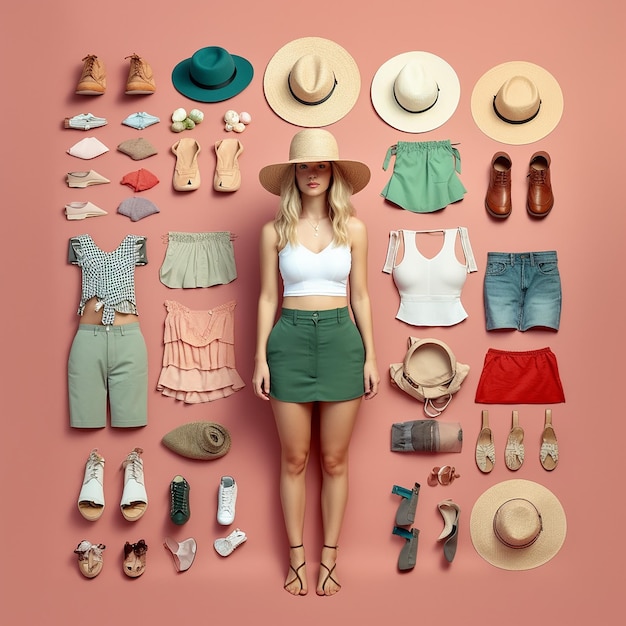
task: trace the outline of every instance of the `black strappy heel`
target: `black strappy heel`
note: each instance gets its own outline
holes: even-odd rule
[[[290,563],[289,568],[294,574],[294,578],[286,583],[285,582],[284,588],[286,589],[295,582],[298,581],[300,588],[298,594],[292,594],[295,595],[306,595],[307,592],[305,591],[302,579],[299,573],[300,569],[305,566],[306,562],[307,561],[303,561],[298,567],[294,568]],[[295,546],[288,546],[292,549],[296,549],[303,548],[303,544]]]
[[[321,588],[324,593],[317,595],[326,595],[325,591],[325,587],[329,580],[332,581],[340,590],[341,585],[333,576],[336,567],[336,563],[330,568],[324,563],[320,561],[320,566],[324,568],[327,572],[327,573],[322,583]],[[323,548],[338,550],[338,546],[330,546],[324,543]]]

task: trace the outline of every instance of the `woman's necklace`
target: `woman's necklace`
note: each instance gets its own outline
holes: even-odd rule
[[[318,237],[320,224],[323,218],[320,218],[317,223],[318,224],[314,224],[308,217],[304,216],[304,218],[314,230],[314,237]]]

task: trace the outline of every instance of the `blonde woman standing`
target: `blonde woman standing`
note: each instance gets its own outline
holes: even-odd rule
[[[259,175],[261,183],[269,192],[280,196],[280,207],[275,219],[263,226],[260,242],[260,262],[261,282],[258,306],[257,341],[253,387],[257,396],[271,403],[281,446],[280,494],[290,553],[285,589],[295,595],[304,595],[308,592],[303,531],[305,512],[305,475],[310,453],[312,419],[315,405],[319,406],[322,523],[323,540],[316,594],[333,596],[341,587],[336,567],[338,543],[348,497],[348,448],[362,398],[374,398],[380,381],[374,348],[371,307],[367,283],[367,232],[364,223],[355,216],[350,196],[365,187],[370,177],[369,167],[360,162],[339,159],[336,140],[328,131],[316,128],[299,131],[291,140],[289,162],[264,166]]]

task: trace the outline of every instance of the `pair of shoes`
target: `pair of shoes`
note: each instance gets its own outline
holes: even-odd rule
[[[555,432],[552,423],[552,409],[546,409],[544,427],[542,434],[542,441],[540,449],[540,461],[543,468],[548,471],[554,470],[558,464],[559,456],[558,444]]]
[[[234,522],[236,509],[236,504],[238,489],[237,484],[232,476],[222,476],[220,482],[218,490],[218,499],[217,520],[220,525],[229,525]]]
[[[402,499],[399,504],[396,512],[395,523],[392,534],[400,536],[404,538],[405,542],[399,554],[398,561],[398,569],[401,571],[407,571],[413,569],[416,563],[416,558],[418,545],[419,529],[415,528],[404,528],[412,525],[415,520],[415,516],[421,485],[415,481],[413,488],[409,489],[396,485],[392,486],[392,493],[401,496]]]
[[[437,540],[443,542],[443,552],[446,559],[450,564],[453,560],[457,550],[460,509],[459,505],[454,502],[449,498],[438,503],[438,509],[442,516],[444,523],[444,527]]]
[[[64,128],[69,129],[89,130],[107,125],[107,120],[104,118],[97,117],[90,113],[85,114],[79,114],[72,117],[64,118]]]
[[[124,486],[120,506],[122,514],[128,521],[135,521],[144,515],[148,503],[143,474],[143,462],[140,457],[143,450],[136,447],[126,458],[122,465],[124,472]],[[104,511],[105,503],[103,484],[105,460],[95,447],[90,453],[85,466],[84,478],[78,498],[78,509],[82,516],[89,521],[95,521],[101,517]]]
[[[172,152],[176,155],[176,162],[173,177],[173,188],[177,191],[192,191],[198,189],[201,183],[201,178],[198,165],[198,156],[201,151],[201,146],[194,138],[183,138],[175,143],[171,148]]]
[[[190,511],[189,498],[190,486],[186,479],[180,475],[176,475],[172,480],[170,484],[170,518],[173,523],[177,525],[184,525],[190,518]]]
[[[482,410],[482,425],[478,436],[475,453],[475,461],[480,471],[484,473],[488,473],[492,471],[495,464],[495,449],[492,430],[489,426],[489,417],[488,410]]]
[[[123,570],[126,575],[130,577],[135,578],[143,574],[146,567],[146,555],[148,547],[144,539],[141,539],[137,542],[132,544],[127,541],[125,544],[124,549]]]
[[[246,533],[238,528],[230,533],[226,538],[219,538],[214,541],[214,548],[218,554],[224,557],[229,556],[236,548],[247,540]]]
[[[398,569],[401,571],[407,571],[411,570],[415,567],[419,535],[419,529],[415,528],[408,529],[395,526],[392,531],[394,535],[397,535],[405,539],[405,543],[400,552],[398,559]]]
[[[214,190],[221,192],[233,192],[239,189],[241,185],[241,174],[238,161],[238,157],[243,153],[243,145],[236,139],[225,139],[215,142],[215,149],[217,161],[214,177]]]
[[[104,216],[108,214],[105,210],[101,209],[91,202],[71,202],[65,206],[65,215],[68,220],[80,220],[92,217]]]
[[[110,183],[111,181],[93,170],[83,171],[68,172],[66,178],[67,185],[71,188],[85,188],[89,186]]]
[[[509,470],[516,471],[521,467],[524,461],[525,447],[523,442],[524,438],[524,430],[519,424],[519,415],[517,410],[512,410],[512,426],[508,436],[505,451],[505,464]]]
[[[455,479],[460,477],[460,474],[456,473],[456,468],[453,466],[445,465],[441,467],[437,466],[432,469],[428,479],[428,483],[430,486],[434,486],[438,484],[444,486],[450,485]]]
[[[82,59],[83,66],[79,80],[76,87],[75,93],[79,95],[103,95],[106,90],[106,72],[104,62],[96,55],[90,54]],[[149,64],[136,53],[124,58],[131,60],[125,93],[129,95],[142,95],[155,93],[156,88],[153,73]]]
[[[87,540],[82,540],[74,551],[78,556],[78,563],[81,574],[87,578],[94,578],[100,573],[103,567],[103,550],[107,547],[102,543],[93,544]]]
[[[553,209],[554,201],[550,171],[551,160],[549,154],[543,150],[533,153],[529,163],[526,207],[529,214],[536,217],[544,217]],[[512,211],[511,188],[511,175],[512,163],[511,158],[506,152],[500,151],[494,154],[491,161],[490,178],[485,198],[485,208],[490,215],[497,218],[508,218]]]
[[[188,538],[179,543],[173,539],[166,537],[164,543],[164,547],[169,550],[173,558],[175,567],[178,572],[182,572],[187,570],[190,568],[194,561],[197,549],[197,545],[194,538]]]

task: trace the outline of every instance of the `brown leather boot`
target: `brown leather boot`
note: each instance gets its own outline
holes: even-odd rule
[[[545,217],[552,209],[554,202],[554,198],[551,185],[550,168],[551,159],[548,153],[540,150],[532,155],[529,165],[529,172],[528,176],[529,180],[527,200],[527,210],[532,216],[539,217]]]
[[[485,207],[489,214],[497,218],[507,218],[510,214],[512,209],[511,194],[511,171],[512,163],[509,155],[505,152],[496,152],[493,156],[491,163],[490,178],[485,200]]]
[[[147,95],[155,92],[156,87],[151,66],[141,57],[134,53],[125,59],[130,59],[130,65],[125,94],[128,95]]]
[[[105,93],[106,89],[106,76],[104,64],[96,55],[88,55],[82,59],[83,63],[83,67],[81,75],[75,91],[79,95],[101,95]]]

